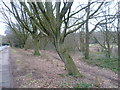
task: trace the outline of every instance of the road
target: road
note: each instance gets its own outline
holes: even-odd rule
[[[8,47],[9,46],[0,46],[0,51],[1,51]]]
[[[10,69],[9,56],[9,50],[8,46],[4,46],[0,47],[0,89],[2,87],[6,88],[10,88],[11,86],[11,78]]]

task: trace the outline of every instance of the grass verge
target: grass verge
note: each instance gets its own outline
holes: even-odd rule
[[[100,53],[91,53],[90,55],[90,59],[84,59],[83,57],[83,60],[89,64],[97,66],[104,68],[110,69],[111,70],[116,73],[118,73],[118,72],[120,69],[118,67],[118,58],[117,57],[107,58],[102,54]]]

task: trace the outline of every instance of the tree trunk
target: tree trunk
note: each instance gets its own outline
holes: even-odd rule
[[[85,50],[85,59],[89,59],[89,33],[86,33],[86,37]]]
[[[110,58],[111,56],[111,50],[110,46],[109,33],[107,29],[106,34],[106,41],[107,49],[107,53],[106,54],[107,58]]]
[[[39,39],[38,41],[35,37],[33,40],[34,40],[33,43],[34,41],[33,45],[34,43],[34,54],[35,56],[39,56],[40,55],[39,48]]]
[[[71,75],[75,76],[76,77],[82,77],[82,76],[76,66],[72,58],[69,54],[67,50],[65,49],[63,44],[56,43],[58,44],[56,45],[55,46],[56,50],[58,54],[64,63],[68,71],[68,74]]]
[[[120,31],[118,31],[118,57],[120,61]]]
[[[105,27],[105,40],[107,47],[106,57],[109,58],[110,58],[111,54],[110,45],[110,33],[108,29],[108,24],[106,24]],[[106,23],[108,23],[107,17],[106,19]]]
[[[107,48],[106,47],[105,54],[106,58],[110,58],[111,54],[110,50]]]
[[[120,61],[120,0],[118,3],[118,58]]]
[[[108,45],[107,56],[109,59],[111,56],[111,52],[110,45]]]
[[[84,34],[84,32],[82,30],[80,33],[80,49],[84,56],[85,54],[85,42],[84,37],[85,39]]]
[[[86,37],[85,50],[85,59],[89,59],[89,24],[88,26],[89,20],[87,20],[86,23]],[[86,19],[88,19],[90,14],[90,1],[92,0],[88,0],[88,8],[86,10],[87,14]]]

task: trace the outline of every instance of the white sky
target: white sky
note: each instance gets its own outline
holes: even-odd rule
[[[1,13],[0,14],[0,35],[5,35],[6,25],[7,24],[3,23],[3,21],[2,17],[3,17]],[[8,0],[4,0],[6,4],[6,2],[10,2]],[[0,0],[0,6],[2,3]],[[1,8],[2,7],[0,7],[0,8]]]
[[[0,35],[5,35],[5,33],[6,27],[4,23],[2,22],[1,21],[3,21],[2,16],[2,14],[0,12]],[[78,7],[78,2],[86,4],[84,3],[87,3],[88,0],[74,0],[74,2],[72,8],[76,9],[75,8],[77,5]],[[6,3],[10,2],[10,0],[2,0]],[[116,1],[120,1],[118,0],[113,0]],[[100,1],[102,0],[98,0]],[[109,0],[105,0],[107,1]],[[1,0],[0,2],[1,4]]]

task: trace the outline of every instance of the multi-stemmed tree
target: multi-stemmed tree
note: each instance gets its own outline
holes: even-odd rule
[[[81,76],[81,75],[78,70],[73,60],[64,46],[64,43],[65,37],[71,32],[67,31],[67,23],[68,25],[70,15],[71,7],[73,3],[74,2],[64,2],[64,6],[62,8],[61,3],[62,2],[55,2],[55,4],[53,7],[53,2],[28,2],[28,3],[30,7],[28,9],[28,7],[25,2],[20,2],[23,6],[25,11],[28,13],[29,17],[31,17],[33,22],[34,22],[36,26],[40,28],[39,30],[45,33],[52,38],[52,41],[55,47],[57,52],[61,58],[63,62],[64,62],[67,69],[70,75],[71,74],[77,76]],[[62,25],[64,24],[64,29],[62,29]],[[33,11],[32,13],[30,10],[31,8]]]

